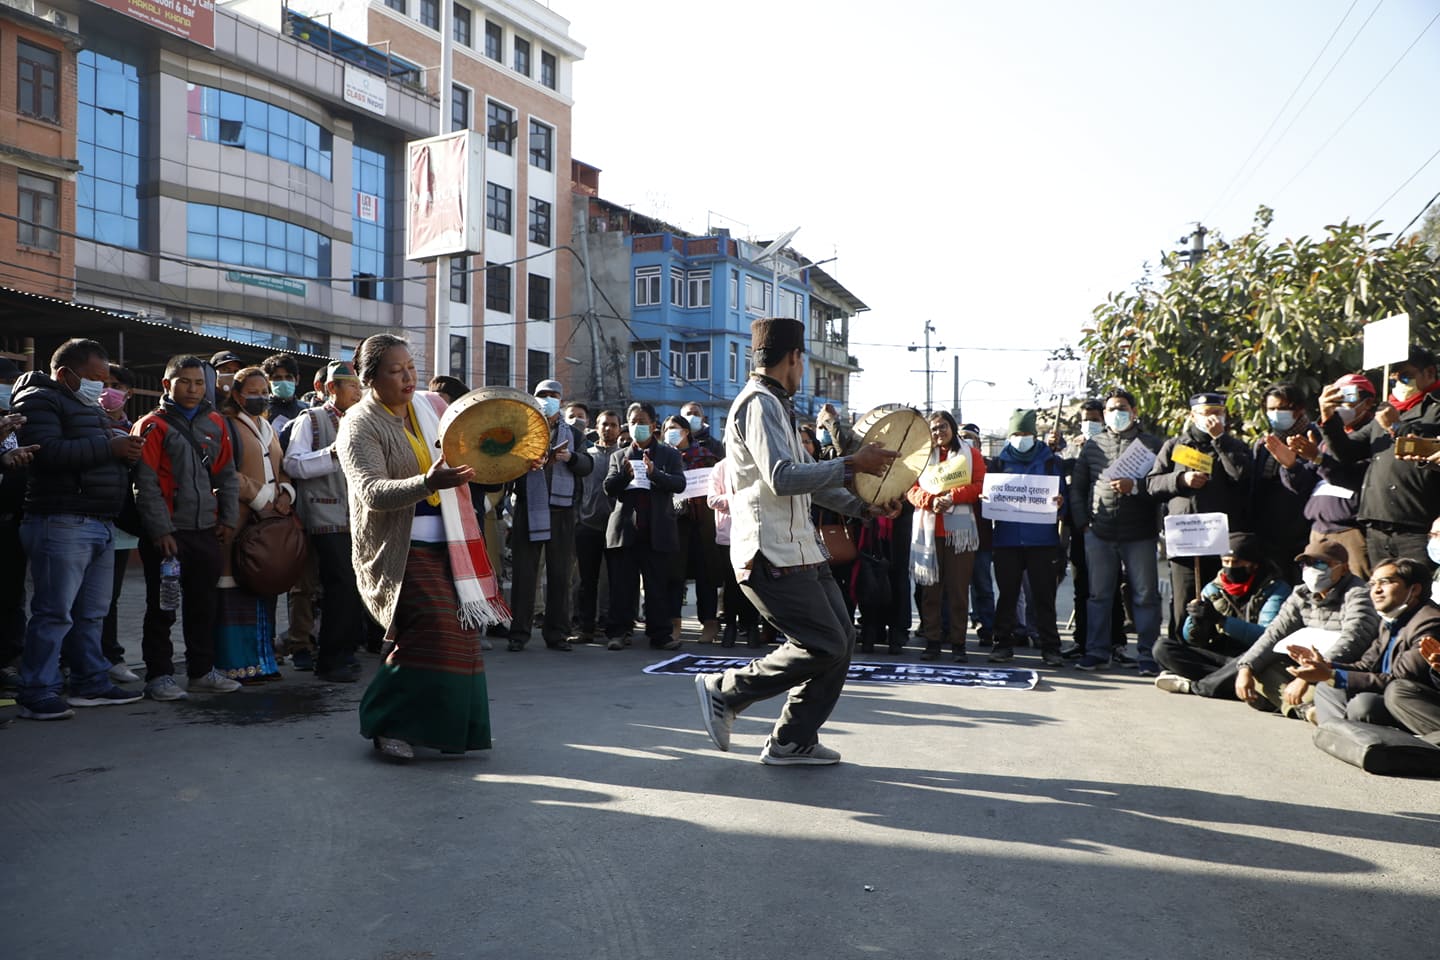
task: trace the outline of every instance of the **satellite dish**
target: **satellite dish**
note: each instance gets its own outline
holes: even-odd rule
[[[798,232],[802,228],[798,226],[778,237],[765,247],[752,263],[760,263],[777,256]]]

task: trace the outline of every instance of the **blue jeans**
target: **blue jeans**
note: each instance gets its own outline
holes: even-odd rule
[[[1112,644],[1112,619],[1122,563],[1133,594],[1133,612],[1137,634],[1137,648],[1141,660],[1150,661],[1153,646],[1158,636],[1161,619],[1161,604],[1158,589],[1158,574],[1155,540],[1110,541],[1088,534],[1085,538],[1086,560],[1089,572],[1089,589],[1086,652],[1093,657],[1110,659]]]
[[[34,588],[21,665],[20,703],[31,706],[60,693],[62,686],[60,663],[62,651],[71,671],[71,693],[79,697],[107,689],[112,685],[108,677],[109,662],[102,653],[101,634],[113,588],[113,525],[107,521],[75,515],[57,514],[25,517],[19,533],[29,561]]]

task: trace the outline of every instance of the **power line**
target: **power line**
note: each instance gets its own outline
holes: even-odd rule
[[[1248,165],[1267,138],[1313,71],[1353,11],[1359,0],[1352,0],[1350,5],[1342,16],[1340,20],[1304,73],[1262,134],[1234,174],[1211,205],[1209,210],[1201,217],[1201,221],[1209,220],[1212,213],[1226,197],[1230,190],[1236,183]],[[1332,64],[1331,71],[1335,68]]]
[[[1388,196],[1365,218],[1367,223],[1372,220],[1383,208],[1438,157],[1440,157],[1440,149],[1438,149],[1427,159]]]
[[[1397,243],[1403,236],[1437,200],[1440,200],[1440,192],[1437,192],[1416,214],[1406,225],[1403,229],[1396,234],[1391,246]]]
[[[1277,192],[1277,196],[1281,194],[1298,179],[1341,132],[1371,97],[1388,78],[1436,22],[1440,20],[1439,12],[1425,26],[1375,84],[1318,148],[1293,176]]]

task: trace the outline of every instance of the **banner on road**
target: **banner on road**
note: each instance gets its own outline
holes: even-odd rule
[[[926,683],[954,686],[1025,690],[1034,689],[1039,680],[1035,670],[961,666],[933,666],[895,661],[873,662],[851,661],[847,675],[847,682]],[[648,666],[642,672],[651,675],[690,675],[712,673],[745,666],[753,658],[700,656],[692,654],[682,654]]]

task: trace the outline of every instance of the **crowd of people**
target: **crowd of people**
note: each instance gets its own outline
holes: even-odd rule
[[[490,746],[483,649],[527,650],[537,628],[545,650],[565,653],[582,644],[678,651],[690,592],[700,630],[691,643],[766,650],[746,668],[696,678],[705,729],[727,750],[729,720],[748,704],[789,690],[789,701],[761,757],[768,763],[834,763],[839,756],[817,741],[854,651],[1007,664],[1032,645],[1046,669],[1136,669],[1163,691],[1232,700],[1319,723],[1339,719],[1395,726],[1440,742],[1440,614],[1431,577],[1440,560],[1440,459],[1422,441],[1440,437],[1440,383],[1435,356],[1418,346],[1392,370],[1385,401],[1365,375],[1345,375],[1313,399],[1289,382],[1264,392],[1265,434],[1249,439],[1224,393],[1196,392],[1180,434],[1165,439],[1143,429],[1134,393],[1118,387],[1082,404],[1075,436],[1040,435],[1036,410],[1016,410],[994,455],[983,455],[980,431],[941,410],[930,413],[930,467],[901,500],[868,505],[852,493],[854,474],[881,472],[896,454],[864,442],[833,406],[806,422],[789,405],[803,368],[803,328],[769,319],[754,327],[756,370],[726,417],[723,441],[701,401],[668,413],[642,401],[605,409],[567,400],[558,380],[539,382],[533,396],[549,428],[545,450],[516,481],[489,487],[439,455],[439,419],[469,387],[449,376],[421,385],[406,341],[385,334],[364,341],[353,361],[325,365],[302,395],[297,359],[282,353],[252,367],[231,352],[169,359],[158,406],[130,422],[135,378],[89,339],[63,343],[42,372],[0,358],[0,665],[26,719],[61,720],[82,708],[222,694],[283,679],[282,665],[329,683],[355,683],[362,649],[384,657],[361,703],[361,730],[387,758],[408,759],[417,745],[458,752]],[[1053,514],[1037,522],[987,517],[986,475],[1054,478]],[[1165,557],[1164,517],[1224,513],[1230,537],[1222,556]],[[144,572],[143,678],[132,669],[116,607],[134,551]],[[1063,650],[1055,602],[1067,575],[1075,591],[1073,645]],[[178,616],[185,646],[181,685],[171,636]],[[268,549],[265,577],[248,558]],[[276,630],[282,596],[290,629]]]

